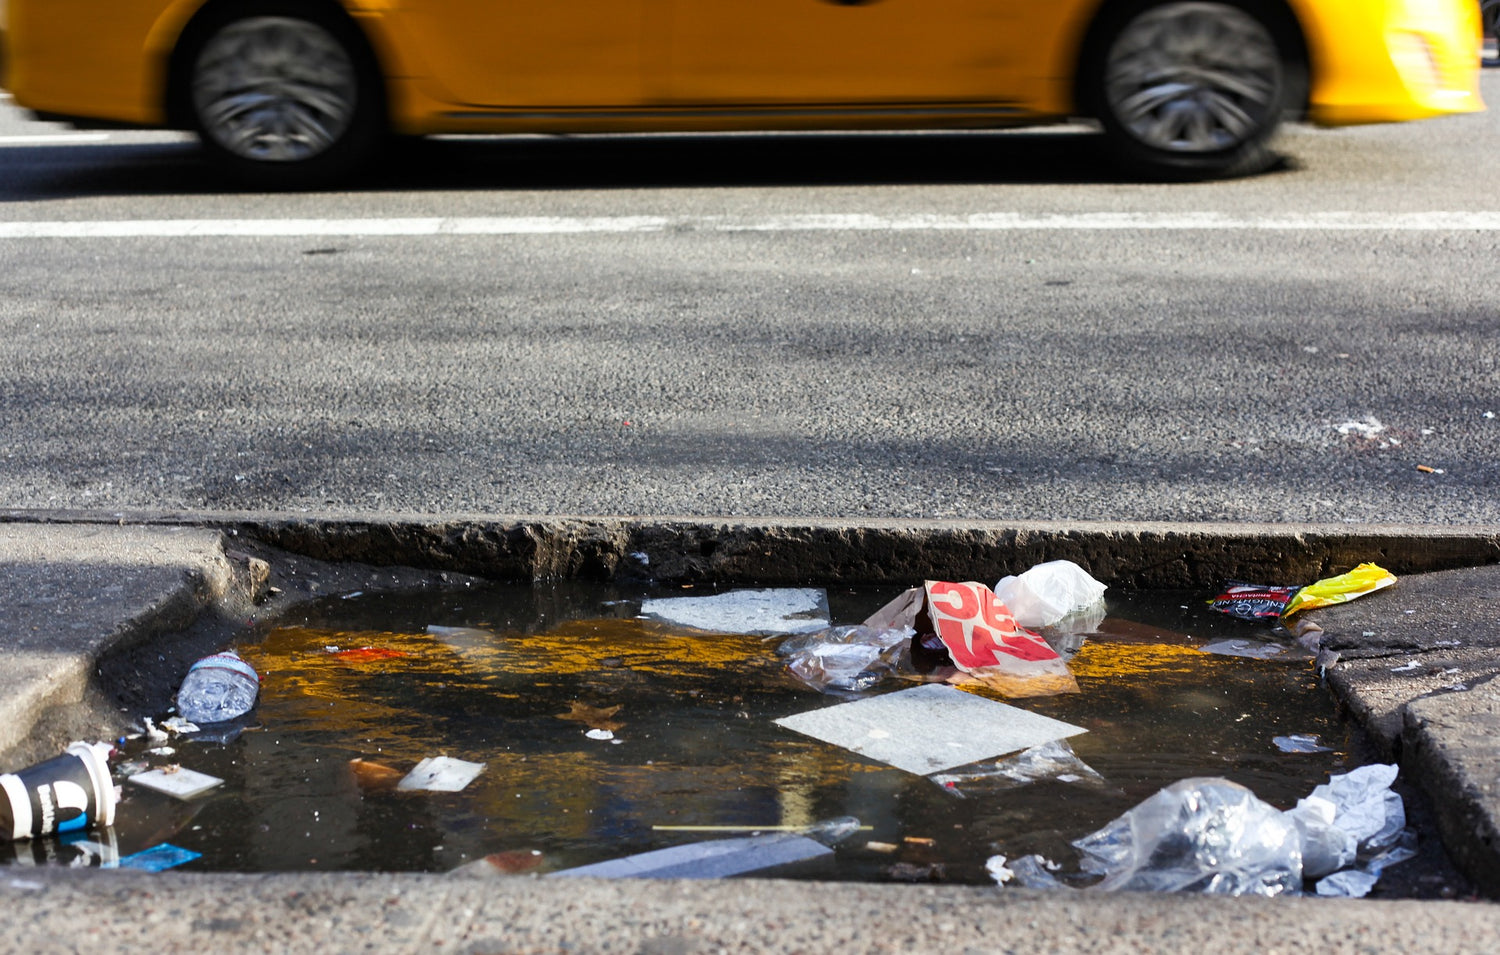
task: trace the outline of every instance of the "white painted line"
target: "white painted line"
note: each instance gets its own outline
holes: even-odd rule
[[[1109,231],[1274,231],[1431,232],[1500,231],[1500,212],[1320,213],[1245,216],[1206,212],[1202,213],[1097,213],[1032,215],[1016,213],[980,213],[968,215],[933,215],[817,214],[761,217],[689,216],[426,218],[24,221],[0,223],[0,239],[45,238],[346,237],[610,234],[680,232],[799,232],[822,231],[864,232]]]
[[[109,133],[99,132],[95,133],[67,133],[8,136],[0,136],[0,146],[20,146],[70,144],[102,142],[109,139]]]

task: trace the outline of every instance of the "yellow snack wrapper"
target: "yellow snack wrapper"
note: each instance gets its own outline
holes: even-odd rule
[[[1342,575],[1320,580],[1303,588],[1292,597],[1282,614],[1283,619],[1301,610],[1339,604],[1393,585],[1398,579],[1388,571],[1372,563],[1362,563],[1352,570]]]

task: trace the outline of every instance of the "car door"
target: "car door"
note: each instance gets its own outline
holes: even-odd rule
[[[1017,20],[1025,6],[1014,0],[671,0],[671,24],[666,59],[667,99],[683,103],[728,104],[993,102],[1008,99],[1016,50],[1024,25]]]
[[[403,31],[420,60],[420,66],[453,102],[482,107],[622,107],[638,105],[643,101],[643,43],[646,8],[663,0],[397,0]]]

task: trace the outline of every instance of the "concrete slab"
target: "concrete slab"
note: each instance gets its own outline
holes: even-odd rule
[[[124,527],[116,525],[61,525],[0,523],[0,607],[5,608],[0,637],[5,663],[0,669],[0,753],[16,745],[31,733],[37,717],[45,708],[80,701],[97,660],[104,652],[127,643],[184,627],[231,590],[234,574],[221,545],[221,532],[185,527]]]

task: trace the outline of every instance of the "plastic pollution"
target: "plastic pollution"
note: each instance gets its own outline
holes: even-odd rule
[[[192,665],[178,690],[177,707],[179,716],[193,723],[219,723],[235,719],[247,713],[255,704],[259,688],[259,677],[252,667],[231,650],[202,658]]]
[[[56,835],[9,842],[0,842],[0,865],[27,868],[53,867],[75,869],[111,869],[119,866],[118,842],[113,828],[106,828],[93,832],[75,832],[60,836]]]
[[[1280,617],[1298,590],[1299,586],[1268,586],[1238,581],[1227,581],[1225,591],[1208,602],[1212,609],[1238,618],[1251,620]]]
[[[1331,752],[1332,748],[1322,744],[1320,738],[1314,734],[1293,734],[1293,735],[1273,737],[1272,741],[1280,751],[1288,753],[1308,753]]]
[[[921,776],[1087,732],[1079,727],[940,684],[925,685],[776,719],[776,724]]]
[[[1027,627],[1051,626],[1070,615],[1084,610],[1102,601],[1106,586],[1092,577],[1080,565],[1068,560],[1056,560],[1036,565],[1019,575],[1003,577],[994,588],[995,596],[1008,608],[1018,624]]]
[[[913,650],[914,659],[919,649],[931,649],[934,638],[955,667],[1004,695],[1018,698],[1079,691],[1065,660],[1044,639],[1018,625],[1007,607],[987,586],[976,582],[925,581],[923,587],[909,589],[865,620],[865,626],[881,629],[911,627],[919,636]]]
[[[1362,563],[1346,574],[1320,580],[1301,589],[1289,602],[1282,615],[1288,617],[1302,610],[1339,604],[1396,584],[1397,578],[1388,571],[1372,563]]]
[[[1334,807],[1335,815],[1332,824],[1351,834],[1358,844],[1360,852],[1367,855],[1396,844],[1406,826],[1404,804],[1400,796],[1390,789],[1398,774],[1398,767],[1392,764],[1370,764],[1340,775],[1331,776],[1328,783],[1316,787],[1306,800],[1319,799],[1327,801]]]
[[[1072,889],[1053,874],[1060,866],[1040,855],[1030,854],[1008,862],[1004,856],[992,856],[986,863],[987,872],[1001,885],[1013,881],[1021,887],[1046,890]]]
[[[201,853],[183,848],[167,843],[163,843],[146,850],[119,859],[119,868],[153,872],[160,872],[186,863],[201,857]]]
[[[1164,789],[1101,829],[1072,843],[1083,853],[1085,870],[1105,876],[1094,888],[1102,890],[1191,891],[1210,894],[1275,896],[1300,891],[1302,884],[1302,852],[1298,826],[1281,811],[1257,798],[1248,788],[1221,778],[1187,778]]]
[[[777,653],[785,658],[789,671],[813,688],[824,691],[830,688],[861,692],[877,684],[896,671],[903,648],[916,632],[910,628],[877,630],[866,626],[839,626],[784,640],[777,648]]]
[[[1002,791],[1044,780],[1054,780],[1070,784],[1102,785],[1105,778],[1079,758],[1066,740],[1055,740],[1026,750],[990,765],[979,766],[967,772],[943,773],[930,776],[931,781],[957,796],[966,797],[965,790],[992,792]]]
[[[116,795],[108,763],[112,748],[108,743],[73,742],[58,756],[15,773],[0,775],[0,838],[16,840],[53,833],[71,833],[97,826],[109,827],[115,821]]]
[[[833,850],[815,839],[796,834],[775,834],[698,842],[639,854],[595,864],[549,873],[548,878],[570,877],[716,879],[833,854]]]
[[[1300,799],[1297,806],[1284,813],[1297,827],[1301,844],[1303,878],[1318,878],[1348,867],[1357,860],[1357,841],[1352,834],[1334,824],[1338,809],[1332,801],[1315,796]]]

